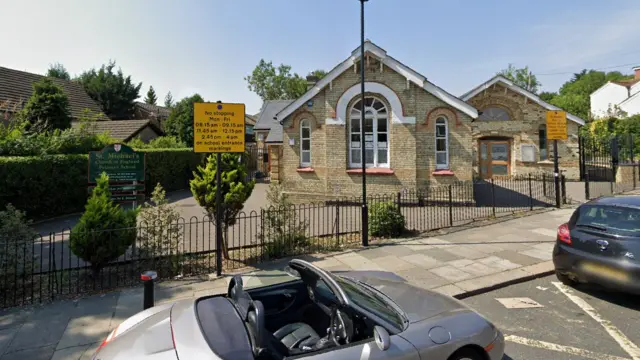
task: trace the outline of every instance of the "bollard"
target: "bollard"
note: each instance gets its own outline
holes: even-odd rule
[[[146,271],[140,275],[143,282],[144,287],[143,298],[143,311],[154,306],[154,282],[157,277],[157,273],[154,271]]]

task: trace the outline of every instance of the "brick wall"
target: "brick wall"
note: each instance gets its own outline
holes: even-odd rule
[[[540,161],[539,137],[538,131],[540,126],[546,124],[546,113],[547,109],[517,93],[507,89],[498,83],[472,98],[468,102],[480,111],[488,107],[499,107],[508,111],[512,120],[508,121],[484,121],[476,120],[473,124],[472,129],[473,139],[472,143],[473,151],[473,170],[475,174],[479,174],[478,163],[479,159],[478,148],[478,139],[485,137],[505,137],[510,139],[511,155],[511,175],[524,174],[531,172],[553,171],[553,141],[547,141],[549,160]],[[579,173],[578,124],[568,119],[568,130],[569,138],[565,141],[558,141],[559,159],[560,167],[564,172],[568,179],[579,179]],[[535,162],[522,163],[521,144],[531,144],[535,146]]]
[[[396,193],[403,189],[422,189],[435,184],[472,179],[471,118],[448,105],[385,66],[370,57],[365,69],[366,81],[382,83],[397,94],[403,109],[393,109],[406,117],[415,117],[416,123],[394,123],[389,126],[389,152],[390,164],[393,174],[367,176],[368,194],[383,194]],[[359,68],[357,66],[346,71],[313,98],[312,106],[304,105],[295,111],[284,123],[284,136],[280,178],[292,200],[308,202],[312,199],[324,199],[343,196],[361,196],[362,174],[348,174],[348,119],[346,124],[336,124],[336,107],[341,96],[350,88],[359,82]],[[449,161],[453,176],[435,176],[435,140],[434,136],[435,118],[440,115],[447,116],[449,123]],[[312,123],[311,144],[311,169],[300,169],[300,123],[301,119],[308,119]],[[371,93],[386,103],[389,113],[391,108],[389,101],[380,95]],[[347,105],[347,112],[359,98],[359,94]]]

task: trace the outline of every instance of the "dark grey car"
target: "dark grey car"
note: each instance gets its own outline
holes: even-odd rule
[[[252,289],[244,289],[241,276],[231,278],[227,294],[179,301],[146,310],[125,321],[112,332],[94,356],[94,360],[139,359],[220,359],[239,360],[262,359],[268,360],[293,359],[364,359],[501,360],[504,352],[504,339],[502,333],[490,322],[454,298],[412,286],[396,275],[388,272],[362,271],[331,273],[302,260],[292,260],[286,271],[297,279],[288,282]]]

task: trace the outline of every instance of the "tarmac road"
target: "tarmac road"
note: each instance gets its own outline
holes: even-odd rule
[[[505,360],[535,360],[539,359],[576,360],[603,360],[640,359],[640,296],[607,291],[595,286],[582,285],[574,289],[560,284],[554,275],[544,278],[508,287],[462,300],[467,304],[490,320],[503,331],[507,340]],[[498,299],[511,299],[512,304],[503,305]],[[538,306],[542,307],[517,308],[519,306]],[[528,298],[521,300],[512,298]]]

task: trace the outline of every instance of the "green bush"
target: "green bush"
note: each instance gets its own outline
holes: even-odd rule
[[[392,202],[381,202],[373,204],[369,208],[369,234],[373,236],[388,237],[401,236],[405,229],[405,219],[397,205]]]
[[[130,246],[135,242],[137,233],[136,227],[137,223],[136,218],[138,210],[125,210],[111,200],[108,178],[104,172],[97,181],[97,186],[92,192],[87,202],[85,210],[79,221],[73,228],[70,235],[70,249],[78,257],[90,263],[94,279],[105,265],[123,255]]]
[[[280,258],[294,255],[308,248],[310,241],[307,235],[309,224],[308,220],[300,217],[296,208],[290,201],[284,191],[283,185],[276,183],[271,183],[266,195],[270,207],[263,212],[263,224],[260,230],[259,238],[264,247],[264,255],[267,259]]]
[[[88,195],[87,188],[88,154],[79,155],[54,155],[38,157],[0,157],[0,189],[0,208],[4,208],[8,203],[12,203],[16,208],[26,212],[29,218],[43,218],[82,211]],[[146,161],[146,181],[148,185],[146,190],[149,194],[154,190],[150,184],[160,183],[166,191],[172,191],[189,188],[189,182],[193,177],[193,173],[204,158],[201,154],[194,153],[191,149],[149,149],[143,151],[147,154]]]
[[[20,292],[20,288],[18,284],[28,282],[33,272],[33,242],[37,237],[37,233],[30,227],[31,223],[26,218],[24,212],[18,210],[10,204],[6,204],[5,210],[0,211],[0,268],[3,272],[3,277],[4,281],[0,281],[0,291],[16,294],[16,290]]]
[[[144,143],[141,139],[135,138],[128,142],[127,145],[137,150],[140,149],[183,149],[188,147],[185,143],[180,141],[178,138],[171,136],[163,136],[155,138],[148,143]]]
[[[0,156],[39,156],[59,154],[86,154],[91,151],[100,150],[110,144],[117,142],[107,134],[101,134],[89,135],[76,128],[38,133],[26,134],[21,132],[19,128],[14,127],[11,131],[7,129],[0,131]],[[20,132],[20,136],[17,136],[17,132]],[[2,136],[5,132],[7,136]]]

